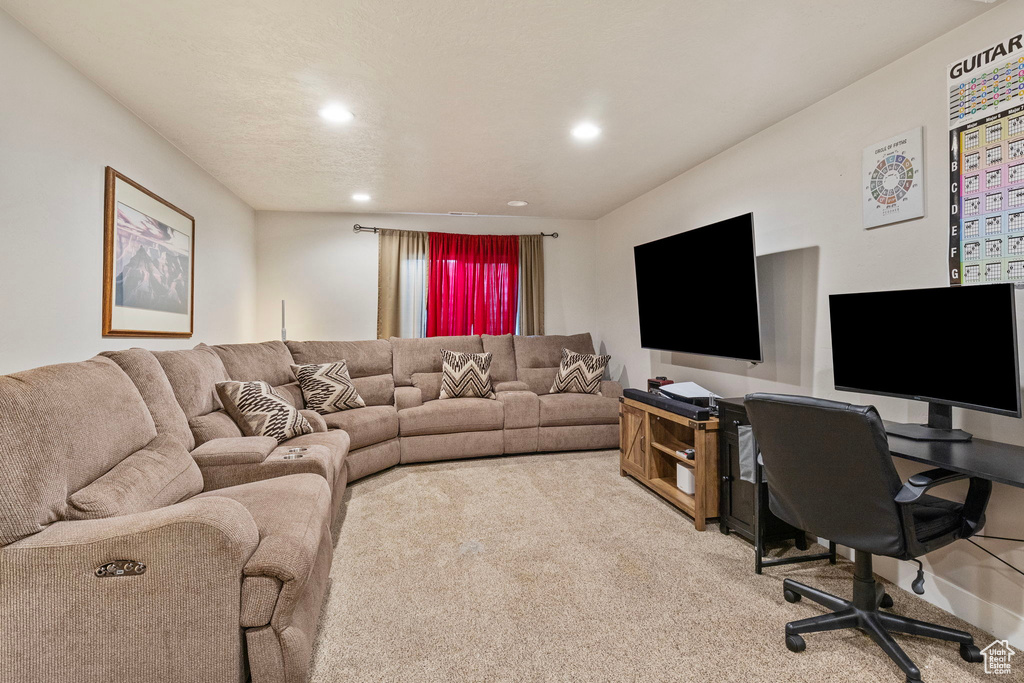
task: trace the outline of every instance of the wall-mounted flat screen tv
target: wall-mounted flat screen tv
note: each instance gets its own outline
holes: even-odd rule
[[[756,262],[752,214],[746,214],[634,247],[641,343],[644,348],[723,357],[756,362],[762,361]]]

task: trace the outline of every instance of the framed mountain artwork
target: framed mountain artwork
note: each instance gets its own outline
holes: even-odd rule
[[[107,166],[105,188],[103,295],[103,335],[115,337],[191,337],[193,332],[194,252],[195,221],[193,217],[115,170]]]

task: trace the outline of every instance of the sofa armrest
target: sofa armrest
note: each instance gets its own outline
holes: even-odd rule
[[[623,389],[620,382],[605,380],[601,382],[600,389],[600,393],[602,396],[619,399],[623,394]]]
[[[326,432],[328,431],[328,427],[323,417],[318,413],[312,410],[303,409],[298,412],[304,417],[305,417],[313,429],[315,433]]]
[[[417,407],[423,405],[422,394],[420,388],[410,386],[395,387],[395,405],[398,410],[402,410]]]
[[[118,680],[183,680],[194,678],[197,663],[202,663],[204,680],[238,680],[244,655],[239,634],[240,584],[243,568],[258,546],[260,536],[252,516],[239,502],[222,498],[194,498],[178,504],[137,514],[94,520],[56,522],[40,532],[0,549],[0,592],[17,600],[4,600],[3,626],[20,635],[4,643],[4,680],[80,680],[82,662],[103,662],[105,671],[116,671]],[[97,569],[119,559],[144,564],[145,572],[106,576],[97,575]],[[117,623],[117,633],[132,634],[127,638],[112,637],[110,623]],[[53,642],[54,634],[59,634],[59,647],[40,647],[40,643]],[[189,624],[188,628],[161,628],[160,624]]]
[[[506,381],[504,382],[498,382],[494,387],[495,393],[518,391],[530,391],[528,383],[517,381]]]
[[[277,440],[271,437],[259,436],[250,437],[234,437],[214,439],[206,442],[191,452],[193,458],[201,468],[225,465],[244,464],[254,464],[263,462],[278,446]]]
[[[538,394],[528,391],[505,391],[497,392],[496,399],[503,404],[504,428],[509,429],[535,428],[539,426],[540,404]]]

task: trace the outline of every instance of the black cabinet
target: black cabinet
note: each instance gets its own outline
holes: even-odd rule
[[[754,528],[756,497],[754,484],[740,479],[739,446],[738,427],[750,424],[741,398],[718,399],[720,428],[719,434],[720,454],[719,468],[721,477],[720,490],[720,531],[725,534],[734,532],[752,543],[755,541]],[[764,540],[768,542],[785,539],[803,540],[803,533],[776,517],[765,505],[762,514]],[[763,500],[767,501],[767,484],[761,483]]]

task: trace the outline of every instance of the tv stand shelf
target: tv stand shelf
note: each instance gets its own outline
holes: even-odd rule
[[[695,529],[703,531],[709,519],[717,518],[719,497],[718,476],[718,420],[698,421],[623,396],[620,401],[620,475],[633,477],[661,497],[693,518]],[[676,468],[679,463],[693,472],[695,480],[694,495],[689,495],[676,486]],[[678,452],[691,448],[695,450],[694,460],[687,459]]]

